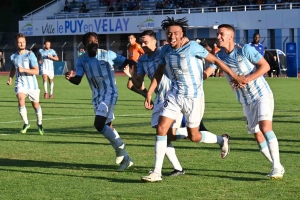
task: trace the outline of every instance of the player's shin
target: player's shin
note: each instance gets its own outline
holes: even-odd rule
[[[162,168],[163,164],[164,157],[166,153],[167,147],[167,136],[156,136],[155,149],[155,165],[154,172],[160,175],[161,175]]]
[[[272,163],[273,163],[273,162],[270,152],[269,148],[265,139],[263,142],[258,143],[258,145],[262,154]]]
[[[170,141],[167,141],[167,144],[166,155],[169,160],[172,164],[174,168],[175,169],[181,171],[182,171],[182,166],[181,166],[179,161],[176,155],[175,149]]]
[[[273,168],[278,168],[278,169],[282,167],[280,161],[279,150],[279,146],[277,138],[274,132],[272,131],[270,131],[264,134],[264,135],[266,139],[269,149],[271,156],[273,159]]]
[[[28,124],[29,123],[28,120],[27,114],[27,110],[25,106],[21,106],[23,107],[19,107],[19,109],[20,115],[24,123],[24,124]]]
[[[40,125],[42,124],[42,110],[40,105],[37,109],[35,109],[37,121],[37,124]]]

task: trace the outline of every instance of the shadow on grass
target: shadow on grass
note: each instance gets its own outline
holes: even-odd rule
[[[121,173],[123,172],[117,172],[116,170],[117,166],[112,165],[80,164],[73,163],[51,162],[41,161],[25,160],[3,159],[0,158],[0,166],[9,167],[28,167],[51,168],[59,169],[78,170],[84,170],[88,169],[90,171],[107,171],[112,172]],[[81,175],[83,176],[75,175],[70,173],[68,174],[65,172],[60,173],[31,171],[12,169],[2,169],[0,168],[1,171],[18,172],[32,174],[53,175],[58,176],[56,175],[62,176],[73,177],[86,178],[101,179],[105,179],[111,182],[117,182],[136,183],[140,183],[142,182],[138,179],[124,179],[122,176],[120,179],[116,178],[110,178],[102,176],[87,176]],[[127,170],[130,171],[130,169]]]

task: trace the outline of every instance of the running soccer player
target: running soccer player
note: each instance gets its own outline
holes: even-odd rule
[[[155,34],[152,30],[147,30],[142,32],[140,36],[143,50],[146,53],[142,55],[138,61],[137,70],[136,74],[133,69],[128,66],[124,67],[124,72],[132,79],[133,85],[139,88],[144,81],[144,77],[147,75],[151,81],[154,76],[155,72],[159,63],[159,58],[160,48],[156,47],[157,42]],[[170,161],[175,169],[170,173],[170,176],[176,176],[181,175],[185,173],[176,155],[175,149],[172,144],[171,141],[178,139],[187,137],[187,133],[186,128],[180,128],[182,120],[183,115],[178,115],[178,117],[175,121],[168,133],[169,136],[167,144],[166,156]],[[154,108],[152,112],[152,117],[151,124],[154,129],[157,126],[161,110],[164,105],[165,96],[171,85],[171,81],[169,78],[173,75],[165,73],[167,74],[164,74],[160,83],[155,91],[156,95],[154,103]]]
[[[41,65],[41,71],[43,79],[44,93],[44,98],[48,98],[47,82],[49,77],[50,90],[50,94],[49,98],[53,98],[53,94],[54,84],[53,80],[54,78],[54,66],[53,61],[58,61],[59,59],[58,55],[56,53],[52,48],[51,50],[51,45],[50,41],[45,41],[44,44],[44,49],[40,49],[39,52],[38,56],[39,60],[39,64]]]
[[[102,49],[98,49],[99,43],[97,33],[89,32],[83,36],[83,40],[82,42],[87,52],[82,54],[77,60],[76,67],[76,73],[72,71],[65,73],[65,78],[75,85],[79,85],[84,75],[86,75],[89,84],[92,91],[92,103],[94,107],[95,117],[94,122],[94,126],[98,132],[100,132],[110,143],[116,152],[116,164],[120,164],[118,170],[123,171],[133,165],[133,160],[130,158],[125,149],[125,145],[122,141],[118,133],[110,127],[113,117],[113,113],[118,97],[118,91],[115,79],[113,65],[121,66],[134,63],[122,56],[117,54],[112,51],[107,51]]]
[[[37,120],[38,131],[40,135],[44,135],[44,130],[42,126],[42,111],[41,107],[39,103],[39,99],[40,91],[36,77],[39,73],[38,63],[35,55],[31,52],[26,49],[26,38],[24,34],[18,33],[14,38],[18,51],[12,55],[11,55],[10,59],[12,65],[7,83],[10,86],[12,83],[13,76],[16,75],[15,88],[16,96],[18,100],[19,111],[22,119],[24,123],[23,127],[20,132],[24,135],[30,127],[27,114],[27,110],[25,104],[25,100],[27,96],[31,102],[34,109],[35,109]]]
[[[223,24],[218,26],[217,37],[217,41],[222,49],[217,53],[217,57],[225,63],[237,74],[245,76],[247,84],[242,88],[236,86],[238,86],[232,78],[225,74],[229,83],[235,87],[234,93],[239,102],[243,107],[243,111],[246,118],[248,133],[253,134],[263,155],[273,164],[271,172],[267,176],[273,179],[282,179],[285,171],[280,161],[279,146],[277,138],[272,127],[272,122],[274,107],[274,100],[272,91],[263,76],[271,68],[262,55],[254,48],[247,44],[241,48],[234,46],[234,27],[228,24]]]
[[[231,75],[239,83],[244,83],[244,77],[239,77],[230,70],[225,64],[210,53],[196,42],[191,41],[182,46],[182,40],[186,35],[188,24],[185,18],[174,20],[174,18],[168,18],[162,21],[162,27],[166,32],[167,37],[169,44],[162,47],[160,54],[159,64],[151,83],[147,94],[147,98],[145,102],[145,107],[150,110],[153,106],[151,103],[151,96],[157,86],[160,82],[165,70],[172,74],[171,87],[166,96],[163,109],[162,109],[160,119],[157,126],[157,133],[155,145],[155,167],[153,172],[148,175],[141,178],[145,182],[158,182],[163,180],[161,174],[163,162],[167,147],[167,133],[177,116],[181,114],[185,116],[187,124],[188,138],[193,142],[216,143],[220,145],[221,151],[221,157],[225,158],[228,154],[230,150],[229,145],[229,136],[225,134],[218,136],[207,131],[203,131],[199,132],[198,128],[204,112],[203,76],[203,63],[199,58],[204,58],[210,62],[216,64]]]

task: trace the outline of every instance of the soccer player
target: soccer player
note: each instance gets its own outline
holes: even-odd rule
[[[239,102],[243,107],[244,115],[246,116],[248,133],[253,134],[263,155],[273,164],[273,170],[267,175],[272,179],[282,179],[285,172],[284,168],[281,164],[280,160],[279,147],[278,141],[272,127],[272,120],[274,108],[274,100],[272,91],[263,76],[270,68],[269,64],[266,61],[263,56],[250,45],[246,45],[241,48],[234,46],[234,27],[227,24],[218,25],[217,38],[218,42],[222,49],[218,52],[217,57],[225,63],[237,74],[245,76],[247,84],[243,87],[237,87],[238,85],[225,73],[228,82],[236,88],[233,90],[235,95]]]
[[[18,100],[19,111],[22,119],[24,123],[22,130],[20,132],[23,134],[25,134],[30,126],[27,115],[27,110],[25,104],[25,100],[28,96],[36,113],[38,130],[39,134],[43,136],[44,132],[42,125],[42,111],[41,107],[39,103],[39,99],[40,91],[36,77],[39,73],[38,63],[35,55],[31,52],[26,49],[26,39],[24,34],[18,33],[14,38],[16,46],[18,50],[10,58],[12,66],[11,68],[9,77],[7,83],[10,86],[12,83],[13,76],[16,75],[15,88],[16,96]]]
[[[229,73],[239,83],[244,83],[245,77],[238,76],[231,71],[225,64],[210,53],[196,42],[192,41],[182,46],[182,40],[186,35],[188,24],[185,18],[175,20],[169,17],[162,21],[162,27],[166,32],[167,37],[169,44],[162,47],[160,54],[159,64],[150,85],[145,103],[145,107],[150,110],[153,106],[151,103],[151,96],[157,86],[160,82],[165,70],[169,71],[172,74],[171,87],[166,96],[156,131],[157,133],[155,145],[155,167],[153,172],[148,175],[141,178],[143,181],[152,182],[158,182],[162,180],[161,174],[164,156],[167,148],[167,133],[169,129],[178,115],[183,114],[186,119],[188,138],[193,142],[216,143],[220,145],[221,149],[221,157],[225,158],[228,154],[230,150],[229,145],[229,136],[225,134],[218,136],[207,131],[203,131],[199,132],[198,128],[204,112],[203,75],[203,62],[199,58],[204,58],[210,62],[216,64],[221,67],[224,71]]]
[[[52,48],[51,50],[51,45],[50,41],[45,41],[44,44],[44,48],[39,50],[38,59],[39,57],[39,63],[41,66],[41,70],[43,79],[44,93],[44,98],[48,98],[47,82],[49,77],[50,90],[50,94],[49,98],[53,98],[53,94],[54,82],[53,83],[54,75],[54,68],[53,61],[58,61],[59,59],[58,55],[56,53]]]
[[[157,42],[155,34],[152,30],[147,30],[142,32],[140,36],[143,50],[146,53],[142,55],[138,61],[137,70],[136,74],[133,69],[128,66],[124,67],[124,72],[130,77],[132,81],[134,86],[138,88],[142,85],[144,81],[144,77],[147,75],[151,81],[157,68],[159,62],[159,58],[160,48],[156,47]],[[154,108],[152,112],[152,117],[151,124],[153,128],[156,128],[160,114],[161,109],[164,105],[165,96],[171,85],[171,80],[169,79],[172,75],[165,72],[160,83],[155,91],[156,95],[154,103]],[[185,173],[176,155],[175,149],[172,144],[170,140],[168,140],[167,145],[166,155],[172,164],[174,168],[173,172],[170,173],[170,176],[176,176],[181,175]],[[178,115],[178,116],[168,133],[170,135],[169,139],[175,140],[181,138],[187,138],[187,133],[186,128],[180,128],[182,120],[182,115]]]
[[[94,107],[95,114],[94,125],[97,131],[101,133],[110,143],[116,152],[116,164],[120,164],[118,170],[123,171],[133,165],[133,160],[130,158],[125,149],[125,145],[122,141],[118,133],[110,127],[113,117],[113,113],[118,97],[118,91],[115,78],[113,65],[122,66],[120,65],[135,64],[124,57],[117,54],[111,51],[107,51],[102,49],[98,49],[99,43],[97,33],[89,32],[83,36],[83,40],[82,42],[85,47],[86,53],[82,54],[77,60],[76,67],[76,73],[72,71],[66,73],[65,76],[67,80],[76,85],[80,84],[83,76],[86,75],[89,84],[92,91],[92,103]]]
[[[136,39],[135,35],[132,34],[128,36],[129,45],[128,50],[128,59],[132,60],[137,63],[137,62],[140,57],[140,56],[144,54],[144,50],[141,47],[136,41]],[[147,90],[144,85],[144,82],[140,88],[136,88],[133,84],[131,78],[129,78],[127,84],[127,88],[145,97],[146,97],[147,91]],[[134,67],[134,68],[136,72],[136,66],[131,66],[129,67]]]

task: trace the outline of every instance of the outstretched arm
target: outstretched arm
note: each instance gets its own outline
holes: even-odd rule
[[[243,85],[247,84],[249,81],[248,79],[243,76],[239,76],[239,75],[234,73],[225,63],[212,54],[209,53],[206,58],[206,60],[207,60],[213,64],[217,65],[219,67],[226,73],[234,79],[238,84]]]

